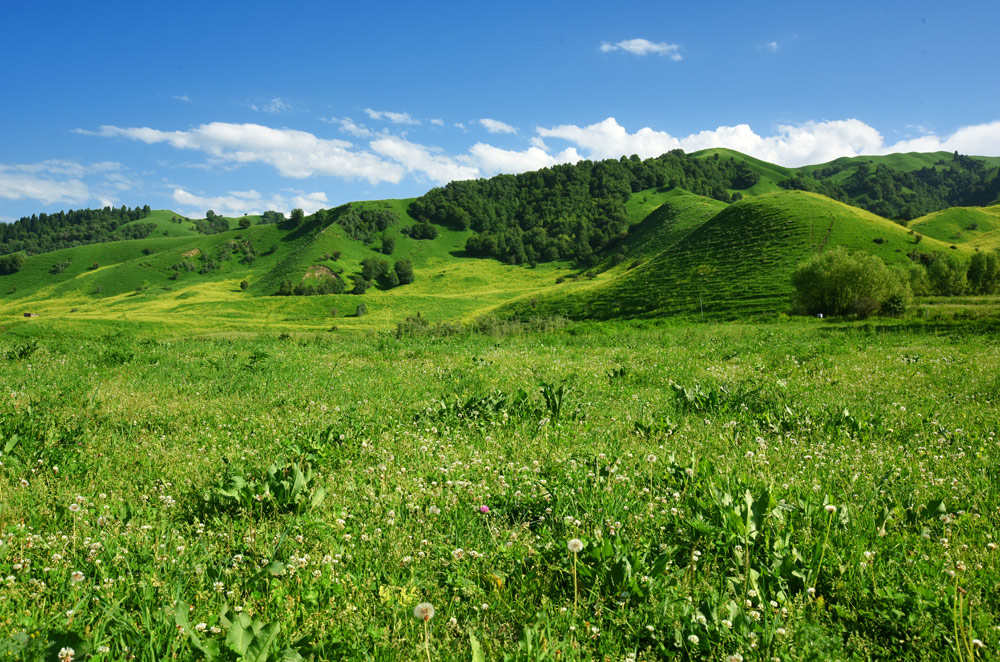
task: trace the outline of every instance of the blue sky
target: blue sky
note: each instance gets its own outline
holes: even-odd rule
[[[1000,156],[1000,60],[995,39],[1000,3],[994,2],[604,2],[405,3],[213,2],[0,2],[0,220],[67,208],[148,204],[192,215],[328,207],[352,200],[415,196],[453,179],[523,171],[562,162],[725,146],[790,166],[822,162],[844,155],[945,149]]]

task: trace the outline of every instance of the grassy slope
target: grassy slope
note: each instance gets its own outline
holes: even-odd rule
[[[726,207],[726,203],[690,193],[681,189],[663,190],[652,189],[636,193],[625,207],[630,219],[639,219],[631,225],[629,234],[619,249],[628,260],[651,257],[670,247]],[[611,264],[610,257],[606,264]]]
[[[902,226],[861,210],[812,193],[786,191],[748,199],[730,206],[649,261],[631,270],[618,270],[582,293],[543,297],[533,306],[536,312],[567,315],[574,318],[606,318],[698,313],[702,293],[708,314],[731,316],[788,310],[792,290],[789,277],[795,266],[813,253],[836,245],[877,254],[889,263],[907,263],[906,253],[915,248],[914,240]],[[919,244],[922,252],[948,251],[947,244],[928,237]],[[692,276],[693,270],[705,264],[712,272],[703,279]],[[505,308],[505,312],[528,312],[522,302]]]
[[[548,264],[532,269],[502,264],[493,260],[460,259],[468,233],[441,229],[436,241],[412,240],[398,231],[414,221],[405,212],[408,200],[386,201],[404,220],[393,232],[397,241],[390,263],[403,258],[412,260],[416,277],[415,283],[384,292],[372,287],[362,298],[350,294],[306,297],[270,297],[284,278],[298,283],[310,266],[321,264],[348,276],[359,271],[362,259],[375,254],[378,243],[368,245],[346,238],[339,224],[324,228],[309,222],[294,231],[283,225],[257,225],[220,234],[149,238],[77,247],[30,257],[21,272],[0,279],[0,325],[24,323],[23,312],[37,312],[41,316],[27,323],[57,328],[69,319],[99,324],[110,319],[134,321],[153,329],[176,333],[278,329],[327,330],[333,324],[361,328],[386,328],[405,315],[419,312],[429,320],[470,320],[486,309],[518,296],[541,292],[570,271],[566,264]],[[232,241],[250,241],[258,254],[252,265],[235,260],[219,261],[220,269],[205,274],[181,270],[178,280],[170,280],[174,265],[186,259],[200,266],[199,256],[217,256],[221,247]],[[352,315],[362,301],[370,313],[359,319]],[[50,273],[53,265],[69,261],[69,265],[59,274]],[[338,262],[322,258],[335,250],[342,252]],[[244,278],[252,283],[248,291],[241,291],[239,284]],[[562,288],[584,287],[585,283],[568,282]],[[339,311],[336,320],[331,317],[332,309]]]
[[[988,207],[960,207],[947,209],[921,217],[910,222],[908,227],[929,237],[955,244],[963,244],[983,248],[1000,248],[1000,205]]]

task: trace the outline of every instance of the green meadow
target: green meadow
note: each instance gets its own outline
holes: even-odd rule
[[[1000,353],[995,326],[952,323],[791,321],[752,324],[550,322],[547,327],[509,324],[478,333],[414,324],[397,333],[185,335],[125,322],[52,326],[44,334],[6,333],[0,337],[0,566],[0,656],[16,660],[52,659],[70,647],[77,659],[294,660],[301,659],[462,660],[961,660],[986,659],[1000,642],[997,636],[998,425],[995,417]],[[431,621],[413,619],[420,603],[434,605]]]

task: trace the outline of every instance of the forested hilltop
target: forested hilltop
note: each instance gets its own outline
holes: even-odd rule
[[[961,155],[956,152],[948,158],[938,160],[935,165],[909,171],[900,170],[883,163],[853,159],[841,159],[812,170],[811,177],[801,170],[795,176],[779,183],[784,188],[812,191],[865,209],[886,218],[908,221],[935,211],[956,206],[986,206],[1000,198],[1000,171],[983,159]]]
[[[412,203],[409,210],[413,218],[458,229],[474,230],[465,247],[469,254],[517,264],[570,259],[587,266],[612,249],[629,233],[625,205],[634,192],[655,188],[678,189],[728,202],[738,200],[761,181],[762,175],[773,180],[771,188],[798,189],[819,193],[898,221],[906,221],[931,212],[959,205],[985,205],[1000,197],[1000,172],[992,160],[955,154],[931,160],[923,168],[907,169],[879,160],[883,157],[842,159],[824,165],[795,170],[776,167],[739,155],[724,157],[717,152],[707,156],[675,150],[656,158],[641,160],[636,156],[598,162],[582,161],[573,165],[561,165],[518,175],[501,175],[488,179],[455,182],[434,189]],[[775,179],[775,171],[787,175]]]
[[[123,228],[126,224],[148,217],[152,210],[147,206],[130,209],[125,205],[119,208],[107,207],[100,209],[85,209],[62,211],[51,214],[42,213],[22,218],[12,223],[0,223],[0,255],[22,251],[30,255],[81,245],[124,239],[142,239],[147,237],[155,226],[151,224],[136,224]]]
[[[725,201],[740,199],[743,191],[757,183],[761,176],[743,160],[717,158],[696,159],[676,150],[656,158],[641,160],[636,156],[596,162],[585,160],[572,165],[560,165],[518,175],[499,175],[490,179],[459,181],[432,190],[411,204],[409,212],[414,218],[458,229],[472,229],[477,233],[468,239],[465,250],[473,256],[490,257],[517,264],[570,259],[585,265],[595,261],[600,253],[626,237],[629,223],[624,206],[634,192],[655,188],[682,188],[690,192]]]

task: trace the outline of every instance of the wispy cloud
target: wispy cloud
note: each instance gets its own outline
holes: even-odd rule
[[[191,99],[186,95],[171,95],[171,98],[180,101],[187,103],[192,103]]]
[[[517,134],[517,128],[498,120],[487,118],[482,119],[478,120],[479,124],[485,128],[489,133],[496,134]]]
[[[329,118],[319,118],[323,121],[338,125],[341,131],[357,137],[370,137],[375,135],[375,133],[362,124],[356,123],[352,118],[346,117],[342,118],[333,117]]]
[[[758,45],[757,49],[762,52],[770,54],[775,54],[779,52],[780,48],[780,44],[776,41],[772,41]]]
[[[437,126],[444,126],[444,120],[439,118],[429,119],[430,124]]]
[[[372,120],[383,120],[388,121],[394,124],[413,125],[419,125],[420,121],[414,118],[408,112],[398,112],[374,110],[367,107],[364,111]]]
[[[623,51],[639,56],[644,56],[652,54],[663,56],[669,56],[672,61],[681,61],[680,46],[676,44],[671,44],[664,42],[655,42],[642,38],[635,38],[620,41],[616,43],[605,42],[601,44],[600,51],[606,53],[618,51]]]
[[[250,104],[250,108],[255,111],[268,113],[271,114],[278,114],[290,111],[293,107],[290,103],[278,97],[276,97],[260,105],[254,104]]]

